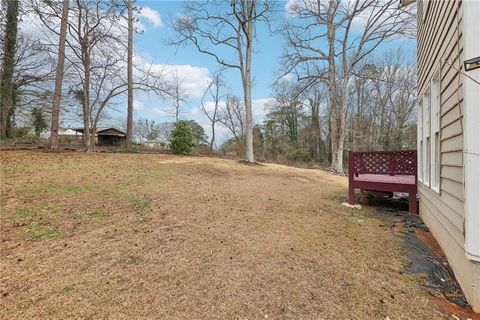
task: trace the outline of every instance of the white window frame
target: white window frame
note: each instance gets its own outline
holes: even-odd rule
[[[440,68],[437,67],[432,77],[428,82],[420,97],[419,106],[419,112],[417,116],[417,139],[418,143],[417,147],[418,151],[418,181],[435,192],[440,194],[441,170],[441,127],[440,123],[441,117],[441,83]]]
[[[430,119],[431,113],[430,108],[431,100],[430,93],[431,95],[430,82],[428,84],[422,95],[422,121],[421,125],[422,129],[422,144],[421,154],[422,152],[421,161],[421,168],[422,182],[425,186],[430,187],[430,160],[431,146],[430,148],[431,138]]]
[[[423,172],[422,168],[423,162],[423,96],[422,94],[422,99],[420,100],[418,105],[417,122],[417,151],[418,149],[417,156],[417,175],[418,181],[423,183]]]
[[[441,170],[441,129],[440,131],[441,123],[441,80],[440,69],[438,66],[430,82],[430,138],[431,143],[430,144],[430,185],[431,189],[440,194]]]

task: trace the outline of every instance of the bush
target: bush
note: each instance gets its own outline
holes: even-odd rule
[[[180,120],[182,121],[178,121],[172,133],[172,140],[170,144],[170,148],[173,153],[178,154],[185,153],[189,153],[192,149],[194,147],[192,130],[187,121]]]
[[[15,127],[17,128],[12,128],[12,132],[11,134],[12,138],[24,138],[28,136],[30,131],[28,127]]]
[[[287,150],[286,151],[286,158],[287,158],[289,162],[307,162],[312,161],[309,154],[308,150],[294,146],[288,146]]]

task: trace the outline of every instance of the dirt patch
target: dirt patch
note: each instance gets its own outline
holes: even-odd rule
[[[432,299],[437,303],[444,314],[449,315],[455,315],[456,319],[465,320],[480,320],[480,315],[476,313],[470,308],[461,307],[457,304],[440,297],[433,296]],[[455,319],[453,316],[451,318]]]
[[[394,208],[401,205],[402,199],[396,197],[385,199],[376,199],[372,202],[378,203],[387,204],[391,203],[390,208],[381,207],[376,209],[377,213],[388,219],[391,230],[398,236],[403,238],[403,246],[409,259],[410,263],[406,271],[408,274],[421,276],[420,283],[431,293],[433,302],[434,300],[445,315],[454,317],[456,319],[479,319],[479,315],[473,312],[466,299],[449,265],[445,255],[438,243],[417,215],[412,215],[408,213]],[[373,199],[373,195],[368,198]]]
[[[424,230],[418,229],[414,229],[415,235],[420,241],[439,257],[443,260],[447,260],[447,259],[443,251],[440,246],[436,240],[433,236],[432,233]]]
[[[437,319],[444,318],[425,290],[417,285],[415,279],[405,273],[408,263],[399,240],[385,225],[385,221],[368,211],[342,207],[347,194],[347,179],[318,170],[308,170],[271,164],[260,166],[244,166],[233,160],[198,157],[177,157],[168,155],[17,152],[1,152],[2,172],[2,194],[0,284],[0,317],[11,319],[47,318],[105,318],[124,319],[137,318],[228,319],[232,318],[265,319]],[[54,227],[55,231],[32,238],[28,234],[32,226]],[[24,222],[16,226],[15,220]]]

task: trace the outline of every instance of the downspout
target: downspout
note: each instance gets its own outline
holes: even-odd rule
[[[474,81],[480,81],[480,68],[469,71],[462,70],[466,73],[463,77],[464,97],[464,156],[464,174],[465,202],[464,206],[465,214],[465,243],[464,247],[468,259],[475,261],[480,262],[480,137],[480,85]],[[463,19],[464,55],[465,59],[469,59],[480,56],[480,31],[478,25],[478,20],[480,16],[480,1],[463,1]]]

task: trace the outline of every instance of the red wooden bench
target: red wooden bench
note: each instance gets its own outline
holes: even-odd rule
[[[357,152],[349,151],[348,155],[349,163],[349,204],[355,204],[355,189],[389,192],[404,192],[409,194],[409,212],[417,214],[417,202],[416,198],[417,192],[417,157],[416,150],[406,150],[404,151],[391,151]]]

